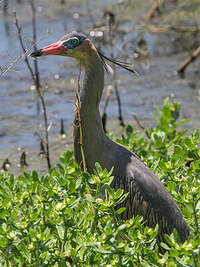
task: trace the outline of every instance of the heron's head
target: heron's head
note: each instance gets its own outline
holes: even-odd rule
[[[85,58],[95,50],[96,50],[94,46],[90,40],[83,34],[75,32],[72,32],[64,37],[58,41],[41,49],[37,50],[30,55],[30,56],[35,57],[51,55],[57,55],[76,58],[77,59],[82,61]]]
[[[132,68],[131,64],[108,58],[95,48],[91,41],[83,34],[75,32],[72,32],[64,37],[58,41],[50,45],[36,51],[30,54],[30,56],[35,57],[45,56],[50,55],[57,55],[75,58],[76,59],[82,62],[86,65],[87,65],[88,60],[91,55],[98,55],[106,71],[108,71],[108,68],[106,62],[105,64],[105,60],[109,61],[133,73],[137,74]]]

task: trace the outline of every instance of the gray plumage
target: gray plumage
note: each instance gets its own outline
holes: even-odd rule
[[[99,162],[102,167],[109,170],[114,167],[113,173],[114,177],[112,185],[115,189],[122,188],[124,191],[129,193],[127,198],[122,205],[127,208],[122,215],[122,219],[128,219],[136,215],[141,215],[144,219],[145,223],[151,227],[159,226],[158,240],[163,240],[164,233],[170,234],[175,227],[182,242],[188,239],[190,230],[180,210],[171,196],[164,186],[156,176],[136,155],[121,145],[109,139],[103,129],[101,117],[99,111],[99,105],[104,86],[104,63],[102,57],[95,48],[91,41],[81,34],[73,33],[60,40],[62,46],[63,40],[67,40],[66,47],[71,38],[76,38],[80,39],[80,43],[73,48],[67,48],[66,52],[62,55],[76,58],[84,67],[85,71],[84,79],[80,97],[81,103],[80,110],[75,110],[74,121],[74,151],[76,160],[81,166],[82,160],[80,146],[80,127],[78,111],[80,115],[82,130],[82,145],[85,157],[87,171],[92,173],[96,162]],[[34,52],[32,56],[37,56],[42,53],[40,49],[40,53]],[[48,55],[46,51],[44,47],[44,55]]]

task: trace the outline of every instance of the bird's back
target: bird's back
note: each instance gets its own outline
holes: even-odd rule
[[[115,159],[113,163],[114,167],[114,173],[113,171],[114,178],[112,185],[115,189],[122,188],[124,191],[129,193],[127,198],[122,205],[126,207],[126,211],[122,215],[122,219],[128,219],[139,214],[143,217],[146,224],[151,227],[155,227],[157,223],[159,226],[158,240],[163,241],[163,234],[165,233],[170,234],[174,228],[176,229],[182,242],[188,239],[190,230],[179,208],[165,187],[153,172],[134,154],[122,146],[111,141],[115,151],[117,151]]]

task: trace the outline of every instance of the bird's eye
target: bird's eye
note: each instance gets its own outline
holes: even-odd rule
[[[80,42],[78,38],[74,37],[73,39],[70,39],[71,44],[74,44],[72,45],[77,46],[79,43]]]
[[[61,44],[63,44],[63,45],[70,49],[73,49],[74,48],[80,44],[80,40],[76,37],[69,39]]]

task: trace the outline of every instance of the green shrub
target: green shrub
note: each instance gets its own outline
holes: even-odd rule
[[[151,229],[143,225],[141,218],[137,217],[126,221],[119,220],[119,215],[125,208],[116,209],[117,204],[121,203],[125,197],[121,189],[114,191],[110,186],[112,179],[112,172],[103,169],[96,163],[96,169],[92,175],[81,171],[74,160],[72,152],[68,151],[61,157],[61,162],[56,168],[52,168],[47,175],[40,177],[36,171],[15,177],[7,172],[0,173],[0,266],[117,266],[200,266],[199,251],[200,243],[199,228],[200,188],[199,184],[200,172],[200,152],[198,148],[199,138],[199,131],[191,135],[185,135],[186,130],[177,131],[177,126],[182,123],[177,121],[180,108],[179,104],[166,99],[163,108],[157,112],[161,115],[156,118],[158,125],[141,134],[136,133],[131,126],[127,127],[126,134],[118,141],[137,153],[153,170],[163,182],[181,209],[191,229],[190,239],[181,245],[176,232],[166,237],[170,246],[162,244],[166,251],[164,255],[160,253],[155,240],[157,229]]]

